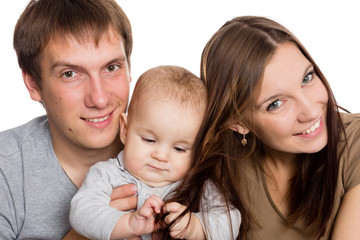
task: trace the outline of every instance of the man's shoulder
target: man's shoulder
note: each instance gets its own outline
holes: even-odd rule
[[[46,116],[42,116],[33,119],[27,123],[17,127],[0,132],[0,157],[7,157],[15,153],[22,151],[22,146],[28,142],[33,142],[40,139],[44,139],[48,136],[50,136],[49,133],[47,118]]]

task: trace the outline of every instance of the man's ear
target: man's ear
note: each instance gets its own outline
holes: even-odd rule
[[[245,135],[251,131],[246,127],[240,123],[234,123],[236,124],[231,124],[229,128],[234,131],[240,134]]]
[[[121,113],[120,116],[120,138],[123,144],[125,144],[126,140],[127,128],[127,119],[128,119],[126,114],[125,113]]]
[[[42,101],[42,97],[40,91],[40,90],[34,78],[27,73],[28,72],[23,71],[22,74],[23,80],[27,89],[30,94],[30,96],[34,101],[38,101],[38,102]]]

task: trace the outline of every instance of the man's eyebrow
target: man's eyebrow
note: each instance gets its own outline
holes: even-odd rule
[[[85,69],[80,65],[74,64],[62,61],[57,61],[52,64],[51,69],[54,69],[58,67],[62,67],[78,69]],[[104,67],[112,63],[117,62],[122,62],[126,61],[126,57],[124,56],[119,56],[105,63],[103,67]]]
[[[51,69],[54,69],[58,67],[76,68],[81,68],[81,66],[79,65],[71,64],[66,62],[60,61],[56,61],[58,62],[54,62],[51,67]]]
[[[104,66],[104,67],[112,63],[117,62],[125,62],[126,61],[126,57],[124,56],[119,56],[121,57],[117,57],[107,62]]]

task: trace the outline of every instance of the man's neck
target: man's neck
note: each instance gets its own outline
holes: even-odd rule
[[[104,148],[100,149],[93,149],[83,148],[78,146],[74,144],[70,144],[65,147],[63,146],[57,146],[54,143],[54,150],[58,160],[66,174],[76,187],[80,187],[90,167],[94,164],[101,161],[105,161],[111,158],[116,157],[119,152],[123,149],[123,145],[118,136],[115,141],[110,145]]]

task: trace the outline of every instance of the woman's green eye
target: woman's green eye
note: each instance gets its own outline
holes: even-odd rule
[[[313,77],[313,72],[312,72],[308,74],[307,74],[303,80],[302,83],[302,85],[304,85],[308,83],[312,80],[314,76]]]
[[[276,100],[269,104],[268,108],[267,106],[267,111],[269,111],[274,110],[278,108],[282,105],[283,101],[282,101],[278,99],[279,100]]]

